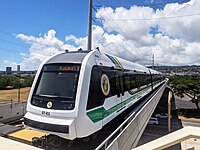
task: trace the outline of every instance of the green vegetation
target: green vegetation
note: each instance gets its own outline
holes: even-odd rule
[[[3,75],[1,76],[0,77],[0,89],[4,89],[8,86],[12,86],[13,88],[17,88],[21,87],[19,88],[27,87],[31,87],[34,77],[29,75],[23,77],[19,76],[7,75]]]
[[[184,97],[184,95],[187,95],[190,99],[191,97],[191,102],[195,103],[196,106],[199,111],[200,109],[200,108],[198,104],[199,104],[200,100],[200,76],[173,76],[175,77],[171,77],[170,80],[171,84],[175,94],[180,97]]]

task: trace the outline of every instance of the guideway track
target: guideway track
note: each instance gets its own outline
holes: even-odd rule
[[[117,123],[109,124],[102,129],[102,131],[96,132],[99,134],[93,134],[90,138],[78,139],[71,141],[60,138],[56,136],[51,135],[47,135],[43,133],[38,133],[36,134],[34,130],[28,130],[24,129],[7,135],[6,137],[28,144],[32,144],[45,149],[67,149],[71,150],[82,149],[97,149],[95,150],[104,149],[113,149],[118,150],[125,149],[123,150],[131,149],[131,147],[135,147],[143,132],[149,119],[153,112],[164,90],[167,83],[167,81],[161,85],[149,94],[140,99],[137,103],[132,106],[125,114],[119,116],[120,120],[113,120]],[[25,135],[29,135],[31,137],[26,137]]]
[[[130,149],[136,146],[148,122],[148,121],[156,107],[158,102],[160,99],[165,88],[167,84],[168,80],[163,84],[157,90],[138,107],[136,108],[137,110],[130,115],[111,135],[95,149],[98,150],[103,149],[110,150],[108,149],[121,150],[125,150]],[[114,140],[110,141],[117,132],[120,132]],[[126,127],[125,124],[128,124]]]
[[[137,143],[146,125],[158,102],[166,85],[167,80],[166,82],[161,85],[149,94],[140,99],[136,104],[129,109],[126,113],[119,116],[120,120],[114,120],[115,123],[106,125],[103,129],[96,134],[94,134],[91,136],[87,138],[81,139],[76,139],[72,141],[60,138],[57,136],[50,135],[41,137],[42,138],[34,138],[34,145],[40,147],[47,149],[66,149],[74,150],[82,148],[87,149],[95,149],[96,147],[96,150],[103,149],[109,149],[111,143],[111,145],[112,145],[114,141],[122,135],[123,131],[126,131],[128,127],[131,124],[137,124],[138,120],[141,119],[145,121],[140,123],[138,126],[140,126],[142,130],[138,130],[141,132],[137,132],[138,136],[139,137],[135,137],[134,143]],[[145,108],[150,104],[153,105],[150,109],[148,113],[142,116],[138,114],[143,113],[144,113]],[[150,102],[155,99],[156,97],[156,102],[152,104]],[[132,133],[136,131],[133,131],[129,133]],[[137,123],[134,123],[135,120]],[[140,118],[138,118],[139,115]],[[111,131],[113,132],[108,132]],[[119,144],[118,147],[119,149]]]

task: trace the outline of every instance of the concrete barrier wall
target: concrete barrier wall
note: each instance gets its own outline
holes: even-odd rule
[[[25,101],[20,101],[22,102],[18,102],[6,103],[0,104],[0,122],[3,123],[16,120],[22,118],[25,114],[26,110],[26,106],[27,102]]]
[[[149,119],[154,111],[160,99],[167,84],[167,81],[156,93],[142,108],[135,116],[133,119],[121,133],[115,139],[106,149],[109,150],[129,150],[132,148],[136,147],[137,144],[144,130],[145,129]]]

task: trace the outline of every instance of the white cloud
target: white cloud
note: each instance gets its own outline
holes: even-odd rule
[[[200,11],[199,13],[200,7],[200,1],[196,0],[192,0],[188,2],[183,4],[176,4],[178,3],[171,4],[167,4],[164,9],[165,10],[158,10],[154,13],[154,17],[156,18],[165,17],[169,17],[178,16],[170,19],[161,19],[156,21],[155,23],[159,25],[159,27],[160,31],[171,36],[175,38],[180,38],[185,40],[189,42],[193,42],[196,41],[200,42],[200,32],[199,28],[200,18]]]
[[[100,50],[144,65],[150,65],[153,52],[155,56],[155,62],[162,65],[183,65],[200,64],[199,58],[200,54],[200,32],[199,28],[200,20],[200,15],[196,15],[200,9],[200,1],[192,0],[182,4],[174,3],[168,4],[163,8],[165,9],[155,10],[149,7],[141,7],[133,6],[128,9],[121,7],[115,9],[109,8],[100,8],[95,16],[99,18],[103,17],[103,27],[93,25],[93,48],[100,47]],[[38,37],[30,36],[22,34],[18,34],[17,37],[31,44],[28,54],[21,53],[23,60],[21,64],[22,68],[27,70],[36,69],[41,62],[46,58],[54,54],[62,52],[66,49],[71,50],[76,50],[81,47],[81,48],[86,49],[87,37],[77,37],[73,35],[66,35],[66,43],[65,43],[57,38],[55,30],[49,30],[43,37],[41,33]],[[157,29],[158,32],[152,31],[152,27]],[[8,61],[6,63],[11,63],[15,65],[17,63]],[[116,21],[110,20],[110,15]]]
[[[31,44],[31,46],[29,50],[29,54],[21,53],[21,55],[23,58],[23,60],[21,64],[22,67],[21,68],[25,70],[33,70],[37,69],[40,63],[48,57],[49,57],[55,54],[63,52],[66,49],[75,50],[75,47],[71,45],[66,44],[57,38],[56,37],[56,31],[54,30],[49,30],[48,33],[47,33],[42,37],[40,33],[39,37],[30,36],[22,34],[18,34],[17,37],[18,38],[27,42],[27,43]],[[15,64],[15,62],[11,63],[10,61],[10,64]]]
[[[123,8],[122,7],[114,9],[110,8],[100,8],[96,16],[98,18],[103,18],[103,27],[109,32],[116,32],[123,36],[123,38],[131,44],[126,43],[128,42],[123,42],[126,46],[130,53],[135,54],[136,57],[140,58],[139,63],[146,64],[150,64],[150,60],[153,52],[155,55],[156,63],[167,65],[175,65],[196,64],[200,64],[199,60],[200,38],[200,32],[199,28],[200,20],[200,1],[194,0],[182,4],[174,3],[167,4],[163,9],[154,10],[148,7],[140,7],[134,6],[129,9]],[[152,27],[156,27],[158,30],[158,32],[150,33]],[[130,51],[130,47],[132,48]]]
[[[106,8],[100,8],[97,14],[96,13],[97,18],[99,18],[104,17],[102,18],[106,20],[106,23],[104,20],[103,27],[108,31],[115,31],[119,33],[125,37],[127,41],[128,40],[130,39],[134,40],[138,40],[139,38],[137,37],[142,37],[147,35],[149,32],[150,28],[153,24],[153,22],[147,22],[143,23],[140,21],[135,21],[131,20],[132,18],[136,19],[147,18],[151,18],[153,14],[154,13],[152,8],[146,7],[141,7],[133,6],[129,9],[128,9],[121,7],[117,8],[114,10],[111,8],[110,7]]]

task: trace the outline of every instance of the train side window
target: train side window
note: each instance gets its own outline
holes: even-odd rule
[[[110,95],[108,96],[112,96],[117,95],[117,94],[119,90],[118,91],[119,86],[118,88],[119,84],[118,81],[116,79],[116,72],[114,71],[108,71],[107,73],[110,83]]]
[[[116,80],[116,75],[117,75],[116,71],[114,71],[107,67],[98,66],[94,66],[92,70],[90,84],[88,98],[87,106],[87,110],[90,109],[103,105],[105,98],[107,98],[118,94],[120,90],[119,78],[117,79]],[[101,88],[101,78],[103,74],[106,74],[108,76],[110,84],[110,91],[108,95],[104,95]]]
[[[125,74],[124,77],[124,85],[123,83],[124,87],[124,91],[132,90],[131,89],[130,75],[129,74]]]
[[[147,77],[147,84],[150,84],[151,82],[151,77],[150,73]]]
[[[116,74],[115,77],[115,82],[116,94],[119,98],[120,95],[120,80],[118,74]]]
[[[130,80],[131,84],[131,89],[133,89],[137,87],[136,79],[136,75],[135,74],[131,74],[131,82]]]
[[[136,78],[136,85],[138,89],[141,85],[140,77],[137,73]]]
[[[101,77],[102,73],[100,69],[96,66],[94,66],[91,73],[91,77],[89,91],[87,106],[87,110],[90,109],[103,105],[103,103],[105,99],[105,97],[102,92],[101,87]]]
[[[130,79],[130,75],[128,75],[127,78],[126,82],[127,80],[127,90],[131,90],[131,84]]]
[[[146,74],[142,74],[144,75],[141,75],[141,86],[149,84],[148,83],[148,76]]]
[[[120,94],[121,92],[123,97],[124,94],[124,85],[125,87],[124,82],[124,76],[120,71]]]

